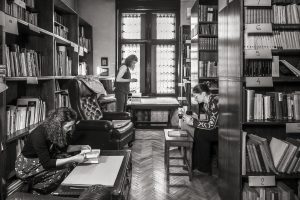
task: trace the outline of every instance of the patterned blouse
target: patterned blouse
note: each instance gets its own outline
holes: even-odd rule
[[[209,97],[209,101],[208,103],[204,103],[204,110],[208,118],[207,120],[200,120],[193,118],[193,127],[200,129],[211,130],[216,128],[218,120],[219,113],[218,100],[218,96],[214,95],[210,95]]]

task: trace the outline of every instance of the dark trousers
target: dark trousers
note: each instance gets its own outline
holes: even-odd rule
[[[116,103],[116,112],[122,112],[126,111],[127,100],[128,98],[128,94],[120,91],[115,91]]]
[[[217,129],[211,130],[207,130],[195,129],[194,139],[193,146],[193,150],[192,159],[193,169],[197,169],[202,172],[209,173],[211,173],[212,147],[214,143],[217,143],[218,139]]]

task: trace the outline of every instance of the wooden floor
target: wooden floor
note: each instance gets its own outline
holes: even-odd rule
[[[193,176],[193,180],[190,182],[187,177],[178,177],[170,176],[170,184],[167,184],[164,163],[164,141],[163,130],[136,130],[136,139],[131,149],[133,157],[132,156],[133,167],[130,200],[220,200],[217,190],[217,178],[215,177],[197,174]],[[180,153],[175,147],[171,152],[172,156]],[[174,171],[183,170],[181,169],[175,169]]]

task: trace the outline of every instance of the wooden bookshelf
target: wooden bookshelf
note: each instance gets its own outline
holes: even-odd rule
[[[285,140],[289,137],[296,138],[300,137],[299,133],[287,133],[287,124],[299,124],[299,120],[280,120],[276,115],[275,120],[260,120],[256,119],[247,121],[247,97],[244,90],[253,90],[258,94],[267,95],[268,92],[283,93],[291,93],[300,89],[299,83],[300,79],[294,75],[286,76],[281,73],[279,77],[271,77],[272,86],[268,87],[254,87],[248,88],[246,84],[246,79],[243,75],[246,64],[246,58],[245,54],[246,48],[253,49],[248,46],[244,47],[245,43],[250,36],[254,37],[267,36],[272,38],[275,31],[299,31],[299,24],[273,24],[272,19],[265,23],[271,23],[272,31],[267,34],[262,32],[245,32],[246,24],[255,24],[251,22],[246,23],[247,18],[246,13],[247,9],[251,10],[260,9],[273,14],[272,7],[274,1],[263,1],[271,3],[267,6],[262,7],[258,6],[244,6],[245,1],[233,0],[219,10],[219,76],[220,109],[219,126],[219,176],[221,183],[219,186],[219,192],[222,199],[243,200],[243,188],[250,181],[249,177],[254,176],[259,178],[263,176],[275,176],[275,187],[280,180],[293,190],[295,194],[299,196],[298,191],[298,181],[300,178],[299,173],[279,173],[279,174],[260,172],[248,172],[244,173],[243,156],[247,154],[246,159],[249,159],[247,150],[244,151],[243,138],[244,132],[258,136],[266,139],[268,145],[273,137],[281,140]],[[292,63],[296,68],[296,63],[300,63],[299,53],[299,49],[273,49],[266,46],[261,48],[271,52],[272,56],[279,56],[280,60],[286,60]],[[284,2],[275,5],[289,5]],[[246,1],[253,4],[256,3],[253,1]],[[262,186],[256,183],[256,187]],[[251,58],[257,61],[259,59]],[[264,20],[269,20],[265,17]]]
[[[17,22],[9,28],[18,29],[18,34],[3,31],[8,27],[0,26],[0,45],[5,48],[0,48],[0,65],[4,65],[11,70],[18,66],[19,73],[12,73],[3,78],[4,83],[8,85],[8,89],[4,92],[0,94],[0,151],[4,150],[0,155],[0,199],[4,199],[7,193],[6,189],[5,182],[10,183],[15,178],[14,171],[14,164],[17,152],[18,141],[24,139],[38,124],[32,125],[8,135],[7,126],[7,117],[6,110],[8,105],[16,105],[18,98],[25,97],[39,98],[45,101],[46,113],[57,107],[56,102],[56,91],[58,83],[60,89],[64,89],[69,80],[78,75],[78,70],[79,60],[83,58],[79,58],[79,27],[83,24],[87,28],[86,33],[92,44],[93,33],[91,25],[79,16],[76,10],[70,6],[74,0],[35,0],[35,7],[33,8],[26,6],[26,10],[30,12],[38,12],[38,17],[37,24],[35,25],[13,16],[12,20]],[[56,58],[55,54],[56,46],[64,46],[66,49],[66,53],[72,61],[70,67],[71,73],[66,76],[56,74]],[[8,58],[16,52],[16,57],[21,56],[23,52],[33,52],[40,56],[35,69],[28,63],[19,63],[19,65],[11,65],[7,62],[6,53],[7,48],[9,51]],[[89,64],[88,74],[93,74],[93,48],[88,49],[83,48],[84,57]],[[54,33],[54,26],[64,26],[68,28],[68,37],[65,38]],[[65,24],[59,23],[54,19],[55,12],[63,17]],[[0,10],[7,14],[5,8],[5,2],[10,3],[14,1],[3,0],[0,4]],[[19,47],[19,52],[13,48]],[[40,74],[31,75],[28,72]],[[66,70],[62,66],[60,70]]]
[[[218,1],[215,0],[211,1],[206,0],[202,1],[197,0],[194,4],[191,10],[191,31],[192,35],[191,46],[191,90],[197,84],[209,81],[213,86],[210,87],[213,94],[218,94],[218,77],[217,73],[218,57],[218,46],[217,42],[218,38],[217,32],[218,26],[217,15],[218,5]],[[191,106],[194,113],[200,114],[201,106],[195,104]],[[212,41],[215,41],[214,45]]]
[[[179,96],[178,100],[179,100],[181,106],[189,106],[190,104],[190,97],[189,99],[190,94],[190,90],[187,89],[190,88],[190,81],[189,83],[191,72],[190,70],[191,68],[190,64],[191,60],[191,39],[190,26],[188,25],[183,25],[179,28],[181,28],[180,33],[180,47],[181,51],[180,58],[180,68],[178,69],[179,75],[179,82],[182,83],[178,85],[179,89]]]

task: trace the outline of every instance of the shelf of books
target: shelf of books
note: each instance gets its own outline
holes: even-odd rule
[[[206,82],[210,87],[212,92],[216,94],[218,93],[218,28],[218,1],[214,0],[212,1],[196,1],[192,8],[191,23],[191,64],[191,90],[196,84]],[[192,99],[192,108],[193,112],[199,115],[201,110],[198,104]]]
[[[300,9],[299,1],[272,0],[254,1],[243,0],[243,2],[233,1],[219,12],[222,29],[220,33],[227,31],[227,36],[223,35],[222,45],[220,49],[221,68],[219,72],[224,72],[224,81],[220,83],[222,92],[221,98],[223,102],[227,102],[228,106],[222,107],[230,112],[220,117],[220,135],[221,141],[219,145],[222,158],[232,158],[231,164],[220,161],[220,171],[228,169],[235,170],[234,175],[237,179],[233,180],[227,177],[221,191],[223,198],[250,200],[251,199],[299,199],[300,162],[299,158],[300,144],[300,84],[300,59],[299,55],[300,45]],[[224,125],[225,120],[233,120],[229,125]],[[224,15],[235,11],[236,15]],[[236,148],[229,149],[230,145],[232,148],[236,144]],[[229,51],[227,55],[223,51]],[[225,136],[226,130],[229,134]],[[220,104],[220,108],[225,105]],[[221,23],[229,23],[225,25]]]
[[[1,120],[0,139],[0,169],[1,199],[11,194],[19,189],[22,185],[22,181],[16,179],[14,171],[14,165],[15,159],[20,153],[27,135],[42,122],[50,110],[60,107],[66,107],[70,106],[68,92],[65,87],[68,81],[78,75],[92,73],[92,26],[85,22],[84,26],[89,28],[80,28],[82,25],[76,12],[61,0],[20,0],[16,1],[4,0],[0,3],[0,13],[3,23],[0,24],[1,47],[0,70],[0,84],[4,84],[9,87],[6,91],[0,94],[0,116]],[[82,50],[83,55],[88,54],[87,58],[88,68],[84,68],[79,62]]]

